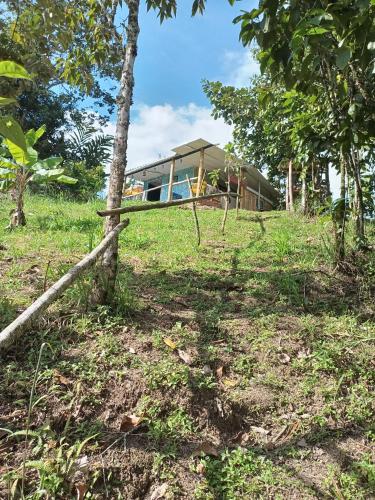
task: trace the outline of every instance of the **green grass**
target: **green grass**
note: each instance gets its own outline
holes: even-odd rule
[[[371,498],[374,484],[373,454],[375,433],[374,374],[374,287],[375,265],[373,254],[357,255],[355,262],[348,251],[351,275],[338,274],[332,266],[331,229],[329,218],[308,219],[278,211],[259,215],[241,211],[239,221],[230,211],[225,236],[220,233],[222,210],[199,210],[203,244],[197,248],[191,210],[178,208],[131,214],[129,227],[120,236],[120,269],[114,306],[93,309],[88,302],[93,280],[90,272],[57,301],[26,336],[2,357],[0,369],[1,412],[0,451],[3,456],[0,498],[18,498],[20,494],[27,410],[40,345],[46,342],[36,383],[26,457],[25,498],[40,498],[42,489],[53,498],[74,498],[79,476],[87,489],[87,498],[143,498],[161,482],[167,482],[169,498],[241,499],[246,498]],[[12,319],[102,239],[102,221],[95,212],[104,205],[101,201],[83,204],[34,196],[26,199],[27,226],[10,232],[5,230],[10,203],[3,200],[0,215],[0,327],[6,326]],[[119,431],[124,415],[141,417],[140,426],[130,433]],[[191,363],[186,365],[177,352],[179,348],[189,355]],[[82,460],[89,463],[82,472],[75,469]],[[167,337],[177,346],[173,349],[165,343]],[[369,226],[370,239],[374,241],[374,228]]]

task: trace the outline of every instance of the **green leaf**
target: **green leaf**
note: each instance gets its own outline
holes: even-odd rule
[[[38,159],[38,152],[34,149],[32,147],[28,146],[27,149],[27,166],[31,166],[35,164],[35,163]]]
[[[61,183],[68,184],[76,184],[78,181],[79,180],[65,175],[60,175],[56,180]]]
[[[26,140],[29,146],[33,146],[38,140],[45,132],[46,130],[46,126],[44,125],[42,125],[39,129],[35,131],[34,129],[29,130],[26,134]]]
[[[28,161],[27,148],[26,150],[20,147],[16,144],[11,141],[11,140],[7,139],[5,142],[11,155],[15,162],[16,162],[21,165],[26,165]]]
[[[0,182],[0,192],[5,192],[9,190],[9,189],[14,187],[14,180],[10,179],[6,179],[1,181]]]
[[[14,179],[16,178],[16,174],[8,169],[0,168],[0,179],[5,180],[9,180]]]
[[[58,169],[47,170],[42,168],[38,169],[38,171],[37,169],[32,177],[33,182],[45,182],[53,180],[55,180],[65,171],[62,168]]]
[[[353,117],[355,115],[356,111],[356,106],[355,104],[351,104],[348,110],[348,114]]]
[[[10,116],[0,117],[0,133],[3,137],[17,146],[26,152],[27,147],[25,137],[21,127],[18,123],[13,117]]]
[[[14,98],[6,97],[0,97],[0,107],[15,103],[16,103],[16,100]]]
[[[36,163],[33,166],[33,168],[36,172],[38,169],[42,169],[49,170],[56,167],[63,161],[63,157],[52,157],[42,160],[40,160]]]
[[[344,47],[339,47],[336,51],[336,63],[339,69],[343,70],[347,65],[350,60],[352,53],[350,48],[346,46],[342,46]]]
[[[309,29],[304,33],[307,35],[318,35],[326,33],[330,30],[327,29],[322,27],[314,27]]]
[[[1,168],[14,169],[18,168],[18,166],[10,160],[8,158],[0,157],[0,166]]]
[[[25,79],[31,80],[32,79],[30,75],[25,69],[25,68],[18,64],[12,61],[0,61],[0,77],[16,78]]]

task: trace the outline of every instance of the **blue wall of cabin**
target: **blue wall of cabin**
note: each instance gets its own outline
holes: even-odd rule
[[[191,197],[190,196],[189,184],[186,182],[173,187],[173,199],[182,199]],[[189,167],[182,170],[177,171],[175,174],[174,182],[179,182],[185,180],[188,175],[191,179],[195,174],[195,167]],[[168,186],[161,187],[160,201],[167,201],[168,195]],[[161,176],[161,184],[169,184],[169,174]],[[151,184],[157,180],[160,180],[160,176],[159,178],[144,182],[144,188],[145,190],[149,189],[149,182]]]

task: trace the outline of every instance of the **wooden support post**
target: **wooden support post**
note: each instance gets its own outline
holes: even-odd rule
[[[171,201],[173,198],[173,181],[175,169],[175,159],[173,159],[170,166],[170,173],[168,189],[168,201]]]
[[[198,171],[197,188],[196,193],[196,197],[200,196],[201,187],[203,179],[204,165],[204,149],[201,149],[200,152],[200,158]]]
[[[261,211],[261,184],[259,180],[258,185],[258,211]]]

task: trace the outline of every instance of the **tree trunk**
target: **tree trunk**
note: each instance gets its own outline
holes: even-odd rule
[[[293,179],[293,165],[292,160],[289,161],[288,172],[289,180],[288,184],[289,190],[289,209],[290,211],[294,211],[294,201],[293,190],[294,186]]]
[[[290,207],[289,200],[289,170],[286,174],[285,185],[285,203],[286,211],[289,211]]]
[[[365,211],[364,206],[362,186],[361,179],[360,164],[358,156],[353,150],[349,157],[349,161],[351,166],[353,179],[354,179],[354,191],[355,195],[354,208],[355,225],[356,229],[357,246],[362,247],[366,245],[365,227],[364,214]]]
[[[329,164],[328,159],[325,164],[325,171],[326,195],[326,199],[330,198],[332,194],[331,192],[330,183]]]
[[[336,211],[334,209],[333,216],[333,220],[335,232],[335,244],[336,264],[340,264],[344,260],[345,256],[345,230],[346,208],[346,164],[344,156],[340,154],[340,197],[339,204]]]
[[[302,177],[301,179],[302,183],[301,202],[301,210],[303,215],[307,215],[307,186],[306,173],[302,173]]]
[[[26,180],[22,171],[17,173],[16,186],[14,194],[16,203],[16,209],[12,210],[10,214],[10,221],[9,228],[12,228],[20,226],[26,226],[26,217],[24,211],[24,193],[26,185]]]
[[[130,118],[130,109],[132,101],[134,82],[134,64],[137,53],[137,43],[139,32],[138,16],[140,0],[126,0],[129,11],[126,32],[126,44],[124,60],[120,84],[120,90],[117,99],[117,119],[112,162],[110,173],[107,201],[107,209],[119,208],[121,204],[127,159],[127,151],[128,133]],[[118,266],[118,237],[116,237],[103,255],[96,279],[95,301],[103,304],[111,302],[114,293]],[[120,220],[120,215],[113,215],[107,219],[105,226],[105,235],[109,234],[118,224]]]

